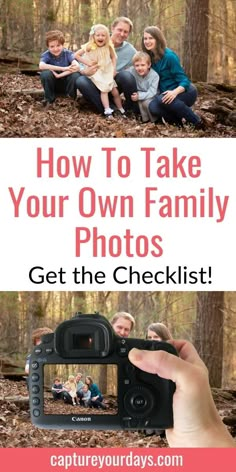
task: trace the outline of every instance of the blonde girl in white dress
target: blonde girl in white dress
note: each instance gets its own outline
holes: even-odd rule
[[[64,385],[64,389],[68,392],[71,397],[73,405],[76,405],[77,403],[76,385],[75,378],[73,375],[69,375],[68,379]]]
[[[80,50],[75,53],[75,58],[80,62],[88,66],[97,65],[98,69],[92,76],[89,76],[90,79],[101,92],[101,100],[104,107],[104,113],[106,117],[111,118],[114,111],[110,106],[108,93],[111,92],[115,104],[121,115],[126,118],[120,95],[114,77],[116,70],[116,55],[114,47],[111,41],[108,28],[102,24],[97,24],[92,26],[88,43],[82,45]]]

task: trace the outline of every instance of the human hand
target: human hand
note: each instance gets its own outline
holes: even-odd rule
[[[145,351],[132,349],[129,354],[129,361],[142,370],[154,374],[156,374],[163,378],[171,380],[176,383],[176,390],[173,397],[173,406],[174,424],[173,428],[166,430],[166,434],[168,442],[171,447],[235,447],[235,443],[233,439],[222,422],[215,406],[211,392],[208,377],[208,372],[206,367],[192,344],[186,341],[171,341],[181,357],[177,357],[165,351]]]
[[[80,67],[78,62],[78,64],[72,63],[68,68],[68,70],[72,72],[76,72],[80,71]]]
[[[87,68],[82,71],[83,75],[87,76],[91,76],[97,72],[98,68],[98,66],[96,65],[91,65],[93,66],[88,66]]]
[[[162,93],[163,98],[162,99],[162,101],[163,103],[168,104],[172,103],[174,99],[175,99],[177,95],[175,91],[173,90],[169,90]]]
[[[52,70],[52,72],[56,79],[59,79],[60,77],[60,73],[56,72],[57,71]]]
[[[138,101],[139,98],[138,93],[139,92],[136,92],[131,95],[131,100],[134,101]]]

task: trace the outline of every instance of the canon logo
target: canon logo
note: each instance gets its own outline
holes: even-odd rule
[[[92,418],[90,417],[77,417],[73,416],[72,419],[73,422],[91,422],[92,420]]]

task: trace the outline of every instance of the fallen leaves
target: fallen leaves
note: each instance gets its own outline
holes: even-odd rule
[[[155,434],[147,436],[145,432],[137,431],[113,431],[75,430],[71,431],[65,430],[53,430],[39,429],[32,425],[30,418],[29,409],[25,410],[20,406],[0,400],[0,447],[36,447],[40,448],[45,447],[59,448],[70,447],[68,448],[87,447],[97,448],[104,447],[128,447],[141,447],[145,448],[156,447],[160,448],[164,447],[168,447],[167,441],[159,436]],[[15,382],[4,379],[0,379],[0,391],[2,399],[10,394],[17,396],[27,397],[27,391],[25,381]],[[217,407],[222,416],[227,416],[235,404],[235,398],[232,392],[227,397],[226,392],[216,388],[213,392]]]
[[[45,111],[42,104],[41,84],[38,76],[29,76],[18,74],[1,74],[0,79],[0,137],[36,137],[106,138],[131,138],[136,137],[140,138],[171,137],[229,137],[234,135],[233,128],[224,124],[217,124],[205,132],[192,130],[188,127],[180,129],[174,126],[161,124],[156,125],[152,123],[141,124],[133,118],[125,120],[121,117],[115,117],[108,122],[104,117],[95,113],[90,105],[80,96],[76,102],[68,98],[59,97],[52,108]],[[216,93],[208,89],[199,98],[195,108],[197,112],[203,100],[216,100]],[[223,92],[218,91],[218,98],[222,97]],[[27,90],[39,93],[30,94]],[[210,118],[214,121],[212,114]]]
[[[2,401],[0,401],[0,447],[9,447],[13,448],[18,447],[53,447],[57,448],[62,447],[76,448],[81,447],[90,447],[94,448],[107,447],[167,447],[166,441],[158,436],[146,437],[145,432],[131,431],[113,431],[75,430],[71,431],[65,430],[53,430],[39,429],[32,425],[28,408],[27,412],[14,403],[4,402],[3,398],[12,394],[22,396],[27,396],[27,391],[25,381],[15,382],[4,379],[0,379],[0,389]]]

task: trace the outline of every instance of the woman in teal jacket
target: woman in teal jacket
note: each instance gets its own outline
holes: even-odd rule
[[[158,73],[160,78],[159,85],[160,94],[155,97],[151,102],[149,106],[150,112],[160,121],[163,117],[167,122],[181,125],[185,122],[192,125],[198,129],[203,127],[202,119],[191,109],[197,98],[197,92],[196,88],[190,81],[180,63],[180,61],[176,53],[167,47],[165,37],[159,28],[154,26],[150,26],[145,28],[142,40],[142,49],[150,55],[152,63],[152,68]]]
[[[103,402],[103,397],[97,385],[97,384],[94,383],[92,377],[90,376],[86,376],[85,380],[85,384],[87,384],[91,393],[91,399],[89,402],[89,406],[93,407],[98,408],[106,409],[106,405]]]

